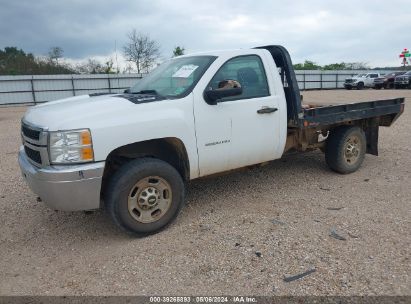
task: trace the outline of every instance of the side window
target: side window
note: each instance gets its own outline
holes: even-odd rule
[[[242,89],[242,94],[237,96],[224,98],[223,101],[252,98],[268,96],[269,92],[267,80],[263,64],[259,56],[255,55],[249,55],[245,56],[241,56],[233,58],[226,62],[217,72],[212,79],[207,87],[207,90],[215,90],[221,88],[221,82],[227,80],[234,80],[238,82]]]

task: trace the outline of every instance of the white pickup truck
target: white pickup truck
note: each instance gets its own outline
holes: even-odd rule
[[[165,227],[176,217],[184,202],[185,183],[193,179],[281,158],[287,151],[304,151],[319,149],[324,151],[327,164],[334,171],[345,174],[358,170],[366,153],[378,155],[378,126],[390,126],[403,111],[404,98],[336,105],[302,105],[299,89],[288,52],[282,46],[265,46],[253,49],[211,52],[177,57],[166,62],[122,94],[92,95],[78,96],[31,107],[23,117],[21,131],[23,143],[19,153],[19,162],[23,175],[31,189],[50,207],[57,210],[73,211],[105,208],[115,223],[125,231],[138,235],[155,233]]]
[[[366,74],[359,74],[354,76],[350,78],[346,78],[344,83],[344,87],[349,90],[353,88],[358,88],[356,89],[360,90],[364,88],[367,87],[369,88],[374,87],[375,83],[374,82],[375,79],[380,77],[380,73],[368,73]]]

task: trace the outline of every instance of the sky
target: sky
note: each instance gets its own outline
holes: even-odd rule
[[[116,48],[119,65],[124,68],[125,63],[122,53],[122,47],[127,41],[127,34],[133,29],[148,35],[159,43],[163,59],[171,58],[174,46],[183,46],[187,53],[213,50],[247,48],[263,45],[278,44],[285,46],[289,51],[295,64],[308,59],[320,64],[326,64],[338,62],[366,62],[370,66],[400,66],[398,55],[405,48],[411,48],[411,27],[410,0],[369,0],[357,1],[348,0],[332,1],[310,0],[277,1],[253,0],[221,1],[155,0],[148,1],[142,0],[67,0],[63,1],[49,0],[0,0],[0,48],[15,46],[39,56],[46,55],[51,46],[63,47],[65,57],[71,62],[76,62],[91,58],[103,61],[110,57],[115,61]]]

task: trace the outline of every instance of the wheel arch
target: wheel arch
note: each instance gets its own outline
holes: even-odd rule
[[[104,191],[106,188],[108,180],[114,173],[117,170],[125,163],[137,158],[150,157],[162,160],[168,163],[176,169],[182,177],[184,181],[188,181],[190,178],[190,165],[187,151],[183,141],[178,138],[172,137],[168,137],[166,138],[161,138],[137,142],[118,147],[109,153],[107,157],[105,169],[103,175],[101,193],[101,197],[104,198]]]

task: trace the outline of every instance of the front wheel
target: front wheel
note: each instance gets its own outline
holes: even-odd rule
[[[184,184],[181,176],[174,167],[163,161],[157,159],[147,158],[141,158],[129,162],[123,165],[111,178],[106,192],[105,201],[106,210],[114,222],[118,226],[125,231],[137,235],[147,235],[156,233],[163,229],[176,218],[184,203]]]
[[[364,83],[363,82],[359,82],[357,85],[357,90],[362,90],[364,87]]]
[[[364,159],[366,150],[366,139],[364,131],[361,128],[352,126],[341,126],[331,131],[326,143],[325,158],[328,165],[332,170],[342,174],[346,174],[354,172],[360,167]]]

